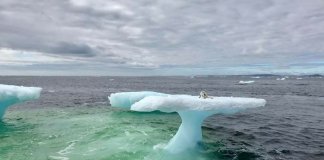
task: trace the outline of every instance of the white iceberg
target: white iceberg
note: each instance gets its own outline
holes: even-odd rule
[[[253,78],[258,79],[262,77],[256,76],[254,77],[250,77]]]
[[[217,97],[202,99],[197,96],[183,95],[170,95],[161,93],[153,92],[123,92],[123,93],[112,94],[109,98],[111,105],[115,107],[128,107],[132,110],[136,111],[147,112],[158,110],[164,112],[178,112],[182,120],[181,126],[179,128],[176,134],[169,142],[165,149],[172,153],[177,153],[193,148],[197,147],[198,142],[202,140],[201,126],[204,119],[211,115],[216,114],[233,114],[242,110],[250,108],[254,108],[258,107],[265,106],[266,102],[264,99],[249,98],[229,97]],[[130,97],[137,97],[134,99],[130,100]],[[152,95],[148,94],[152,93]]]
[[[250,84],[256,82],[254,81],[239,81],[239,84]]]
[[[18,103],[23,102],[25,101],[39,98],[40,94],[40,93],[42,89],[37,87],[24,87],[20,86],[6,85],[0,84],[0,119],[2,118],[7,108],[12,105]]]
[[[286,80],[286,78],[278,78],[275,80]]]

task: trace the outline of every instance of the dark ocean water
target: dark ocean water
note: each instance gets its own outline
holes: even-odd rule
[[[302,79],[296,79],[297,77],[291,76],[285,80],[276,80],[279,76],[262,76],[258,78],[251,76],[208,76],[206,77],[0,77],[0,84],[6,84],[43,87],[43,92],[39,100],[17,105],[11,108],[8,112],[13,114],[17,111],[22,110],[26,110],[33,111],[46,108],[55,109],[63,109],[78,110],[78,108],[88,108],[105,107],[110,108],[107,96],[114,92],[135,91],[147,90],[175,94],[184,94],[197,95],[202,90],[206,90],[209,95],[218,96],[230,96],[263,98],[267,100],[266,107],[250,110],[229,116],[221,115],[215,115],[210,117],[204,122],[203,129],[204,141],[202,144],[204,152],[215,159],[271,159],[324,160],[324,78],[316,77],[302,77]],[[241,80],[254,80],[255,83],[244,85],[237,84]],[[178,123],[168,128],[172,131],[176,130]],[[0,144],[2,139],[8,138],[8,132],[5,136],[0,134]],[[10,117],[4,120],[7,123],[14,123]],[[170,114],[170,119],[178,116],[175,114]],[[7,149],[10,144],[0,146]],[[2,154],[9,154],[10,151],[3,151]],[[24,118],[22,114],[20,117]]]

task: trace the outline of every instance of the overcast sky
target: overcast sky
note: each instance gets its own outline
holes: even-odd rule
[[[282,73],[299,74],[324,73],[324,0],[318,0],[119,0],[113,1],[103,0],[1,0],[0,5],[0,75],[164,75],[226,74]]]

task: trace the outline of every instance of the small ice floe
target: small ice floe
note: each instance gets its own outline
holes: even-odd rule
[[[243,85],[244,84],[250,84],[256,82],[254,81],[239,81],[238,83]]]
[[[261,78],[258,76],[254,76],[256,77],[250,77],[256,79],[257,79]]]
[[[114,81],[114,79],[109,79],[109,81]]]
[[[49,93],[54,93],[56,91],[54,90],[48,90]]]
[[[304,78],[298,77],[295,79],[300,80]]]
[[[286,78],[278,78],[275,80],[286,80]]]

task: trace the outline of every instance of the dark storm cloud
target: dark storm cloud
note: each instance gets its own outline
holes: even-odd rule
[[[62,43],[58,43],[58,45],[52,48],[49,48],[49,52],[51,53],[62,54],[71,54],[77,56],[87,56],[85,57],[91,56],[95,56],[93,55],[97,52],[86,44],[77,44],[65,42],[60,42]]]

